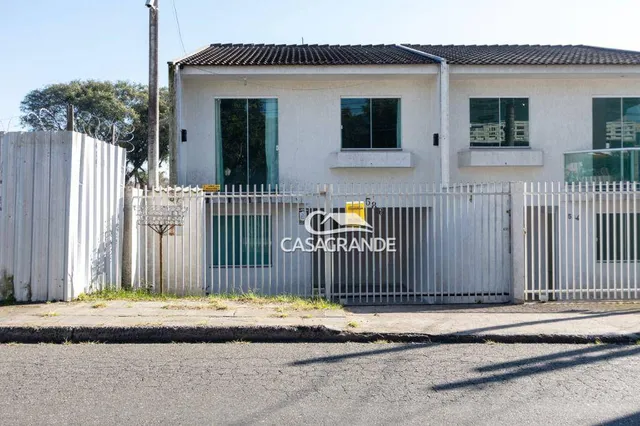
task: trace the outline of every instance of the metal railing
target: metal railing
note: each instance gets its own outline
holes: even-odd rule
[[[631,181],[640,181],[640,148],[617,148],[615,149],[606,149],[579,151],[568,152],[564,154],[565,174],[565,181],[569,183],[576,183],[580,182],[587,183]]]
[[[640,232],[639,213],[640,191],[636,182],[596,183],[527,183],[524,188],[525,222],[525,294],[528,300],[638,299],[638,271],[640,256]]]
[[[437,184],[335,184],[256,186],[249,188],[227,187],[218,192],[205,192],[200,188],[185,187],[167,188],[157,191],[138,190],[133,200],[135,208],[142,209],[146,206],[180,204],[186,211],[183,223],[163,238],[164,267],[163,272],[164,290],[169,293],[192,294],[243,292],[251,291],[263,294],[315,295],[348,303],[465,303],[509,301],[511,296],[510,203],[509,184],[479,184],[459,185],[443,188]],[[136,229],[134,257],[134,281],[137,287],[149,287],[159,291],[159,237],[141,223]]]

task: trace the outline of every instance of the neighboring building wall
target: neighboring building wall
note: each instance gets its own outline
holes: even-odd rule
[[[439,101],[436,75],[398,77],[385,78],[364,76],[359,81],[349,77],[338,81],[317,80],[313,82],[277,78],[260,81],[250,78],[247,85],[237,79],[231,81],[209,76],[183,76],[183,103],[182,128],[188,129],[188,141],[178,145],[178,183],[184,185],[197,185],[216,182],[214,100],[218,97],[278,97],[279,167],[279,182],[285,184],[302,183],[373,182],[434,182],[440,180],[440,150],[432,144],[432,134],[439,132]],[[341,115],[340,100],[342,96],[383,97],[401,97],[401,119],[402,149],[413,154],[413,168],[329,168],[330,154],[341,150]]]
[[[457,78],[451,77],[450,84],[450,134],[451,182],[528,181],[564,181],[564,151],[592,149],[592,98],[600,96],[636,96],[640,94],[640,78],[619,78],[615,79],[595,78],[566,79],[552,78],[516,78],[507,76],[502,78]],[[529,97],[529,130],[531,150],[542,150],[544,166],[489,167],[485,166],[458,167],[458,151],[469,150],[470,138],[469,97]],[[489,150],[495,153],[520,150],[523,148],[477,148],[473,151]],[[509,156],[511,161],[517,153]]]

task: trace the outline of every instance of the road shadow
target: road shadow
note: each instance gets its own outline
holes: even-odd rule
[[[615,426],[632,425],[636,425],[640,424],[640,412],[636,412],[627,416],[622,417],[598,424],[600,426]]]
[[[536,357],[527,358],[480,367],[474,370],[479,373],[496,372],[489,375],[432,386],[431,390],[442,391],[481,386],[492,383],[501,383],[524,377],[546,373],[618,359],[633,356],[640,354],[640,347],[636,346],[597,345]]]
[[[402,344],[366,351],[322,357],[300,360],[290,363],[291,366],[301,366],[313,364],[330,363],[337,363],[348,359],[365,357],[391,353],[400,352],[439,345],[434,343],[416,343],[414,344]]]

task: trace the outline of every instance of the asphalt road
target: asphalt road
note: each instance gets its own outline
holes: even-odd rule
[[[69,345],[0,345],[0,424],[83,424],[239,424],[488,424],[640,424],[640,346],[580,345],[508,345],[486,344],[464,345],[326,344],[230,344],[111,345],[93,344]]]

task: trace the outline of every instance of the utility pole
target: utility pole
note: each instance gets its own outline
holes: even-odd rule
[[[158,169],[159,163],[159,105],[158,100],[159,96],[158,87],[158,0],[147,0],[146,5],[149,9],[149,90],[148,113],[148,187],[157,187],[159,184],[159,173]]]

